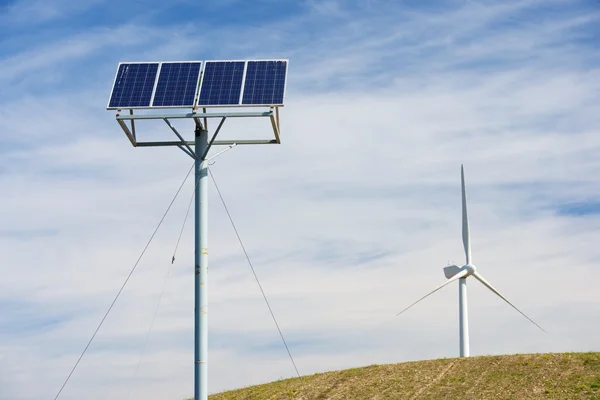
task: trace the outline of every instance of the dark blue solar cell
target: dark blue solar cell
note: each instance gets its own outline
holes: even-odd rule
[[[158,68],[158,63],[125,63],[120,65],[117,74],[108,107],[113,108],[146,107],[150,106],[151,99]]]
[[[287,61],[248,61],[246,73],[243,97],[242,104],[263,105],[276,105],[283,104],[287,67]]]
[[[175,106],[193,106],[200,73],[201,62],[186,62],[182,63],[162,63],[152,105],[156,107]]]
[[[198,105],[239,105],[240,97],[245,61],[219,61],[215,62],[207,61],[205,64],[199,98]]]

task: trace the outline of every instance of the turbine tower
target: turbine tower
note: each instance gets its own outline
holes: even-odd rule
[[[459,280],[459,326],[460,348],[460,357],[466,357],[470,356],[469,339],[468,318],[467,295],[467,288],[466,283],[468,277],[472,276],[516,310],[545,333],[544,329],[521,311],[488,282],[477,270],[473,262],[471,252],[470,234],[467,210],[467,204],[464,171],[463,165],[461,165],[462,212],[462,237],[466,260],[466,264],[461,267],[455,265],[451,265],[444,268],[444,274],[447,280],[441,285],[416,301],[397,314],[397,316],[401,314],[422,300],[454,281]]]

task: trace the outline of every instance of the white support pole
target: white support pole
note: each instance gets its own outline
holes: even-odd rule
[[[208,400],[207,379],[208,329],[207,279],[208,263],[208,206],[207,202],[208,198],[208,172],[206,160],[199,159],[205,154],[208,144],[208,132],[198,127],[195,133],[195,153],[197,158],[195,162],[195,279],[195,345],[194,400]]]
[[[459,278],[459,324],[460,346],[460,357],[469,357],[469,340],[468,317],[467,297],[467,293],[466,278]]]

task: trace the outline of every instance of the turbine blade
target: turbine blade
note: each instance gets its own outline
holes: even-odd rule
[[[478,273],[474,271],[473,276],[489,289],[502,299],[526,318],[541,330],[546,333],[547,333],[543,328],[525,314],[521,311],[507,299],[484,278]]]
[[[466,189],[465,187],[464,168],[461,163],[461,177],[462,199],[462,231],[464,250],[465,248],[466,262],[467,264],[471,264],[471,257],[470,234],[467,209]]]
[[[450,283],[457,280],[462,277],[466,276],[469,272],[465,270],[462,270],[442,284],[435,289],[419,299],[407,307],[397,314],[397,316],[398,316],[406,311],[410,308],[415,305],[422,300],[439,290]]]

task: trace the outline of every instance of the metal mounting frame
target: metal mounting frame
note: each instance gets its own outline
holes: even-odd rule
[[[213,112],[207,112],[205,107],[201,113],[194,109],[190,113],[168,114],[134,114],[134,109],[129,109],[129,114],[122,115],[122,109],[118,109],[116,113],[116,120],[131,143],[135,147],[166,146],[174,146],[178,147],[187,154],[195,159],[194,151],[190,146],[194,145],[195,141],[186,141],[179,132],[175,129],[170,120],[175,119],[193,119],[197,126],[202,126],[201,120],[204,120],[204,126],[207,127],[207,120],[213,118],[220,118],[221,120],[210,141],[209,147],[223,145],[274,144],[280,144],[280,129],[279,106],[269,107],[267,111],[254,111],[256,112],[226,110]],[[269,118],[274,134],[274,139],[266,139],[258,140],[247,139],[239,140],[215,140],[221,128],[227,118]],[[180,140],[174,141],[139,141],[136,132],[135,120],[163,120],[176,136]]]

